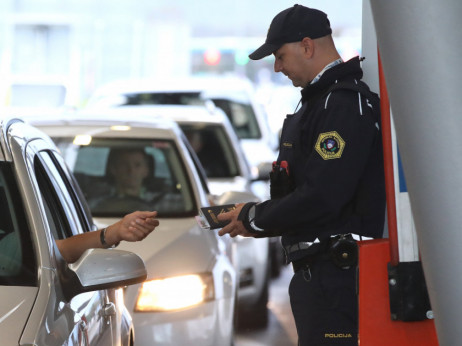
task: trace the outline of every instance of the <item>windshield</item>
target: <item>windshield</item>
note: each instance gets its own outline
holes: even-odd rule
[[[11,164],[4,162],[0,162],[0,285],[21,286],[37,286],[37,272],[35,260],[35,255],[31,241],[29,229],[25,220],[24,207],[13,174]]]
[[[93,138],[89,145],[73,145],[74,138],[54,138],[68,165],[73,172],[88,202],[93,216],[98,217],[120,217],[128,213],[138,210],[157,210],[159,217],[182,217],[195,215],[197,210],[185,166],[173,141],[167,140],[108,138]]]
[[[218,125],[205,125],[200,124],[196,125],[184,124],[180,124],[180,126],[198,157],[200,162],[204,169],[208,178],[231,178],[240,175],[237,159],[232,146],[227,135],[223,127]]]
[[[162,105],[166,104],[171,105],[204,105],[205,101],[200,99],[200,92],[144,92],[142,93],[130,93],[124,94],[124,103],[121,105]]]

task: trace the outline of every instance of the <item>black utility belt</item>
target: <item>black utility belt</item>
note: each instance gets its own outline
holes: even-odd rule
[[[299,250],[307,250],[308,254],[301,259],[292,262],[294,273],[305,267],[310,266],[317,260],[323,259],[332,261],[337,266],[343,269],[347,269],[357,264],[358,256],[358,249],[357,240],[367,240],[373,238],[361,236],[355,234],[339,234],[323,240],[316,239],[314,242],[302,242],[287,246],[285,248],[287,254]]]
[[[287,256],[296,251],[304,250],[308,250],[310,248],[317,248],[319,245],[322,249],[326,243],[330,243],[334,240],[343,237],[350,238],[356,241],[369,240],[373,238],[360,235],[353,233],[343,234],[333,235],[329,237],[322,240],[318,238],[311,242],[301,242],[285,246],[284,249]]]

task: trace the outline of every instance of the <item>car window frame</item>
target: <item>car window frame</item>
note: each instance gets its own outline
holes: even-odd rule
[[[64,222],[56,222],[56,215],[52,215],[55,222],[63,228],[57,228],[58,234],[58,239],[64,239],[80,233],[91,231],[90,222],[86,217],[86,213],[82,209],[75,191],[65,174],[58,168],[59,164],[57,160],[53,160],[54,153],[49,150],[40,150],[34,157],[34,171],[37,178],[38,187],[48,206],[53,206],[53,210],[59,213],[60,217]],[[72,223],[67,216],[70,211],[73,221]],[[48,163],[43,155],[47,155]],[[62,195],[65,192],[67,196]],[[57,180],[58,176],[61,181]]]
[[[91,231],[88,227],[91,221],[81,219],[85,217],[85,213],[80,209],[82,203],[77,200],[78,198],[72,184],[64,172],[64,168],[60,164],[57,158],[58,157],[52,150],[44,149],[36,152],[33,158],[33,167],[39,191],[42,197],[43,205],[45,209],[46,217],[53,235],[56,241],[56,233],[58,234],[58,240],[76,235],[86,231]],[[108,294],[108,290],[96,290],[94,291],[82,293],[77,295],[70,300],[70,307],[77,313],[96,317],[88,321],[88,329],[98,328],[98,332],[94,333],[92,336],[95,340],[87,340],[89,344],[104,342],[105,343],[112,339],[113,319],[108,319],[104,314],[104,308],[109,301]],[[64,205],[74,210],[72,217],[68,217]],[[63,264],[64,259],[60,256],[58,256],[59,263]],[[58,263],[57,268],[58,272],[61,266]],[[55,251],[60,251],[56,246]],[[86,339],[90,336],[86,334]],[[61,277],[59,272],[57,276]],[[59,236],[60,232],[62,237]]]
[[[207,195],[210,195],[210,192],[208,184],[208,179],[205,170],[200,162],[200,161],[185,134],[183,132],[181,135],[181,139],[187,150],[192,160],[198,174],[199,178],[201,184],[203,189]]]

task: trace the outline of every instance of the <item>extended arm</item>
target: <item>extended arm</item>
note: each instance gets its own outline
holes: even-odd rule
[[[106,247],[101,243],[101,232],[104,230],[100,230],[93,232],[89,232],[64,239],[56,241],[59,250],[64,259],[69,263],[75,262],[87,249],[94,248],[102,248],[109,247],[116,244],[121,241],[127,241],[134,242],[143,240],[159,225],[159,221],[155,218],[158,212],[147,212],[137,211],[127,215],[117,222],[107,227],[105,234]]]

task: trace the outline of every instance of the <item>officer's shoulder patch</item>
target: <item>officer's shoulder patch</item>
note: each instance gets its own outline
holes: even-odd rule
[[[345,142],[339,134],[335,131],[332,131],[319,134],[315,147],[316,150],[324,160],[340,158],[342,154],[345,147]]]

